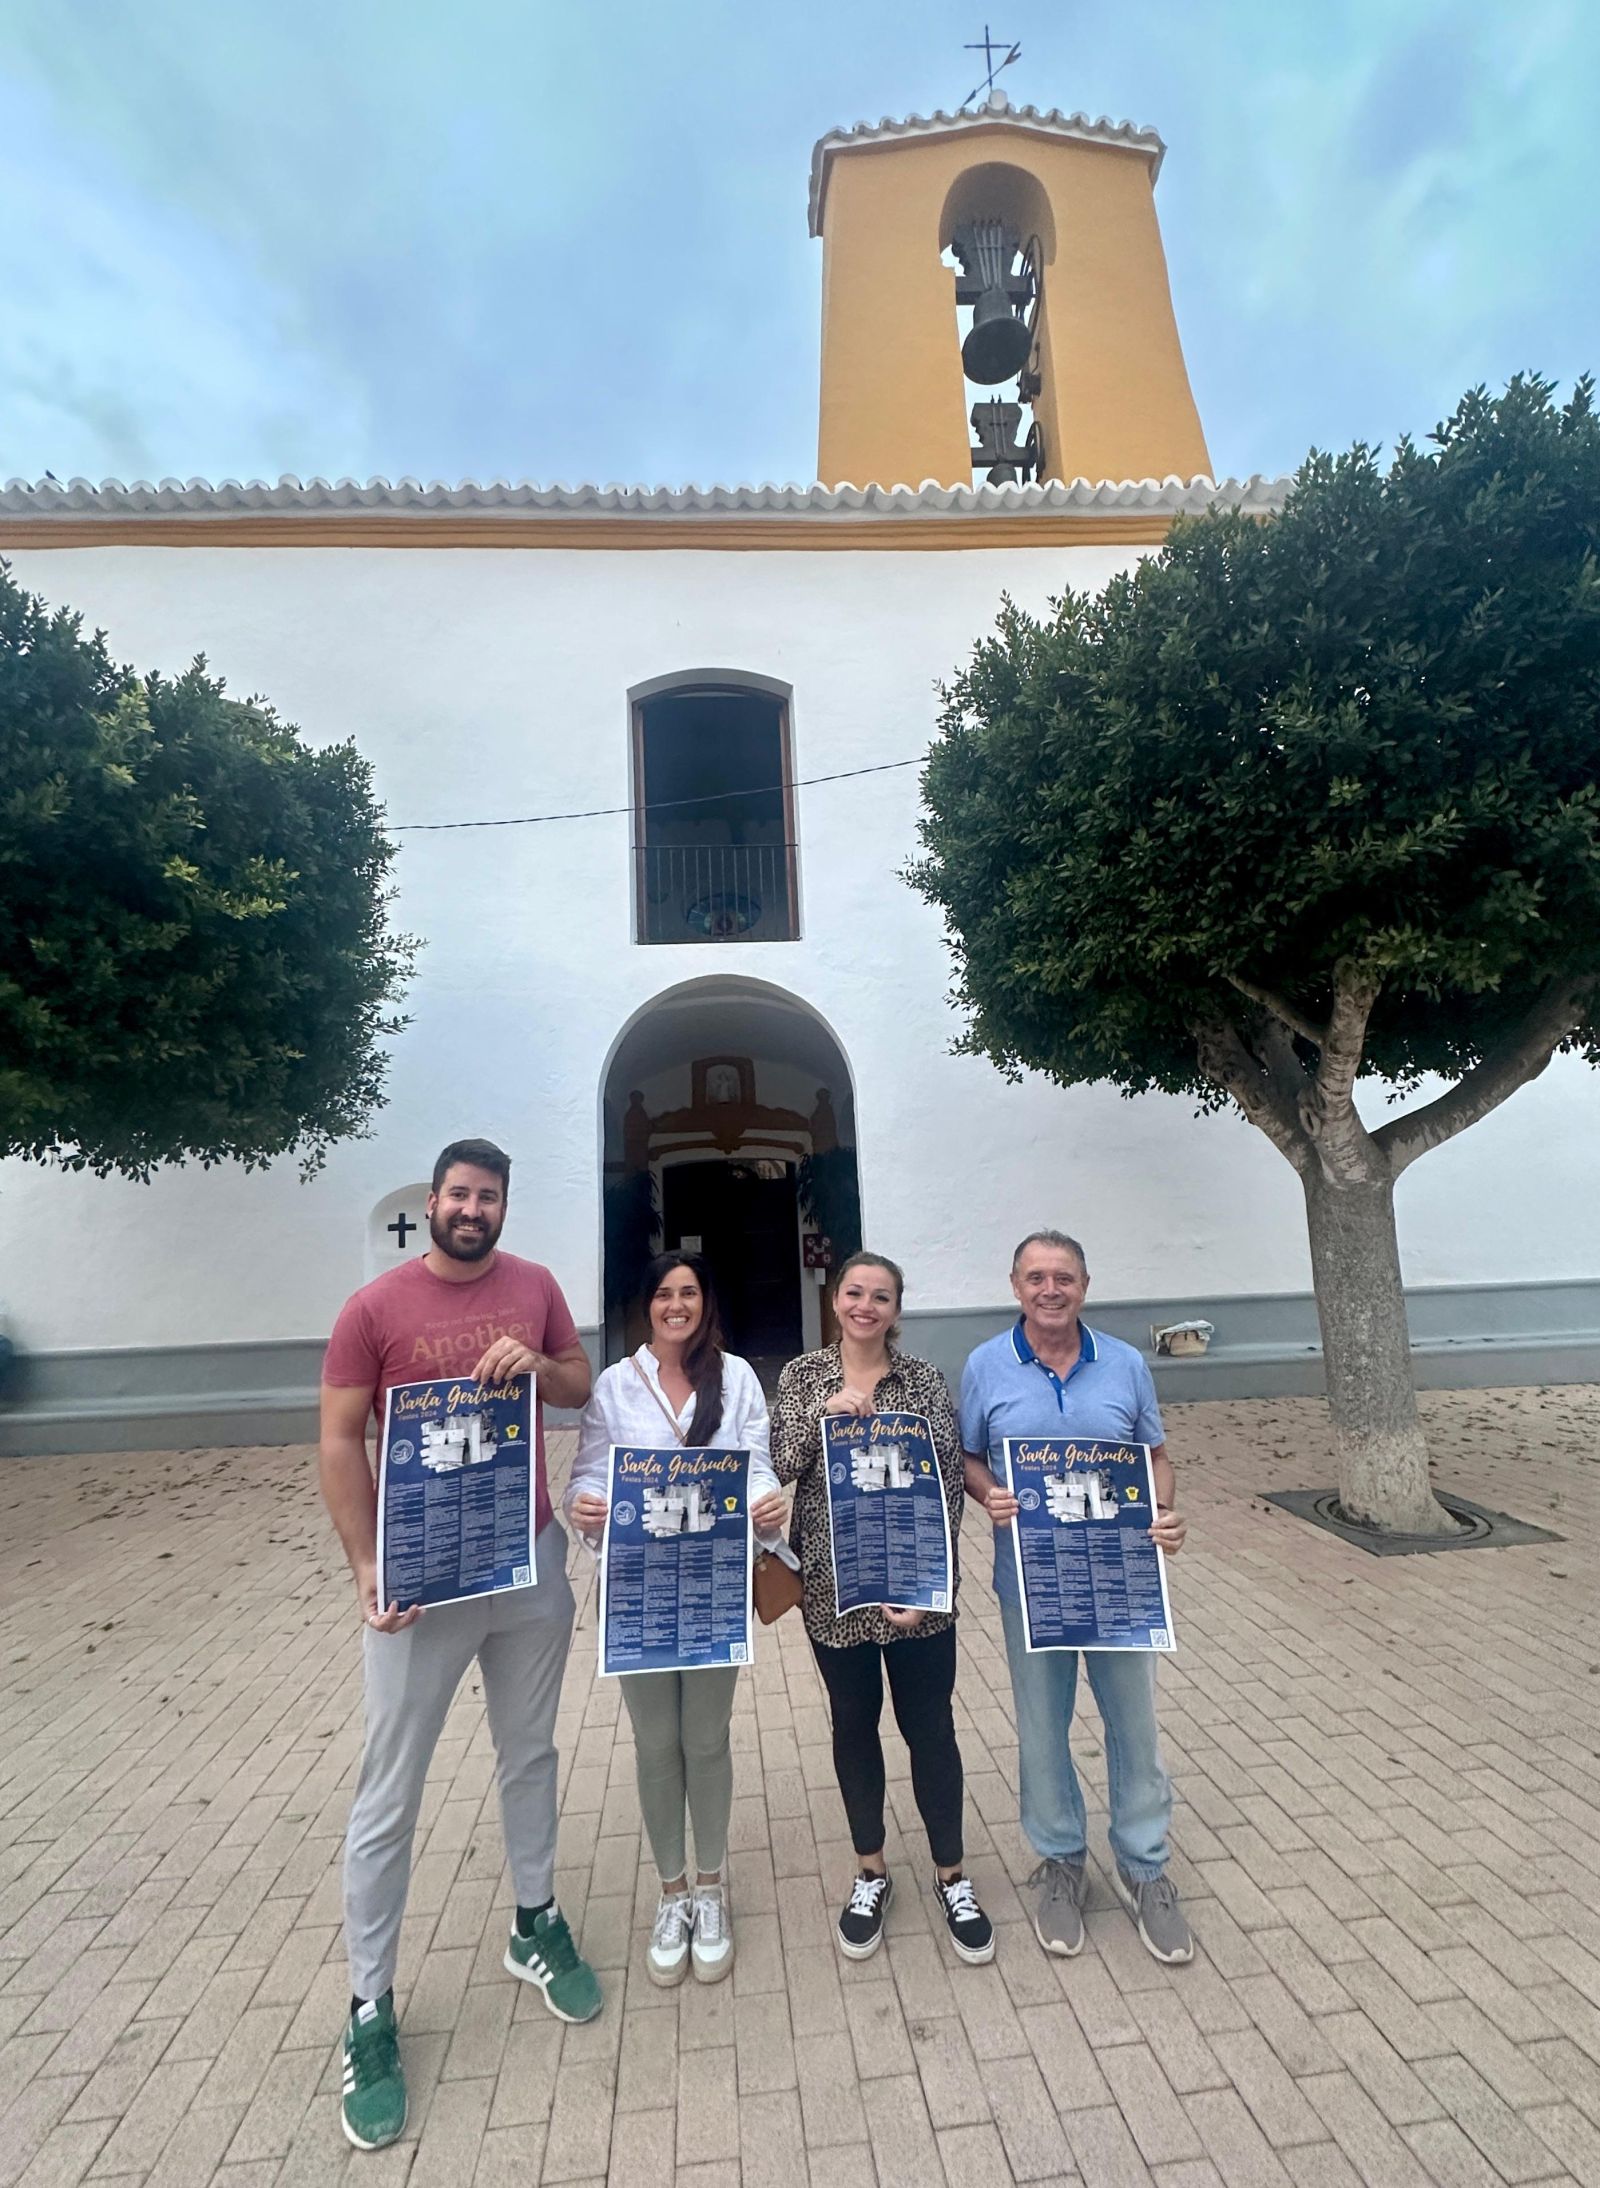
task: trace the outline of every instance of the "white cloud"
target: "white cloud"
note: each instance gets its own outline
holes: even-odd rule
[[[0,195],[8,214],[0,228],[0,387],[0,471],[132,477],[204,473],[209,468],[272,474],[274,451],[303,428],[349,465],[366,437],[360,386],[329,374],[328,363],[285,332],[294,314],[274,288],[192,216],[129,193],[81,141],[67,138],[42,100],[0,79]]]

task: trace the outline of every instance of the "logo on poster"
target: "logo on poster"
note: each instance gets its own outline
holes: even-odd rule
[[[389,1457],[392,1464],[403,1465],[410,1462],[415,1456],[415,1445],[407,1439],[398,1439],[390,1447]]]
[[[1018,1494],[1018,1502],[1021,1509],[1028,1512],[1032,1512],[1038,1509],[1040,1500],[1038,1491],[1029,1485],[1023,1488]]]
[[[636,1506],[624,1500],[614,1507],[613,1516],[617,1525],[624,1527],[632,1525],[637,1516]]]
[[[830,1477],[835,1485],[842,1485],[847,1477],[846,1467],[842,1462],[836,1461],[830,1469]]]

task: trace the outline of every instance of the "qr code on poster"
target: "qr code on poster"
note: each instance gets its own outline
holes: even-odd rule
[[[729,1659],[731,1663],[745,1663],[748,1659],[748,1653],[747,1644],[740,1642],[730,1644]]]
[[[1171,1652],[1174,1645],[1168,1628],[1150,1628],[1150,1646],[1152,1650]]]
[[[936,1612],[941,1612],[948,1609],[948,1597],[946,1591],[934,1589],[931,1593],[931,1609]]]
[[[520,1587],[529,1585],[532,1578],[531,1569],[527,1564],[514,1566],[512,1574],[512,1586]]]

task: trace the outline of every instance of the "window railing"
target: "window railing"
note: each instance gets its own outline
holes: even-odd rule
[[[718,943],[784,940],[796,938],[792,844],[759,846],[636,845],[634,855],[639,908],[638,938],[645,943]]]

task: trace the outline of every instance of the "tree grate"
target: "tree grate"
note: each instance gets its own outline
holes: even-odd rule
[[[1438,1501],[1460,1524],[1455,1534],[1387,1533],[1345,1515],[1334,1490],[1292,1490],[1262,1493],[1263,1500],[1376,1556],[1411,1555],[1476,1548],[1500,1548],[1532,1543],[1557,1543],[1566,1540],[1561,1535],[1442,1491],[1434,1491]]]

